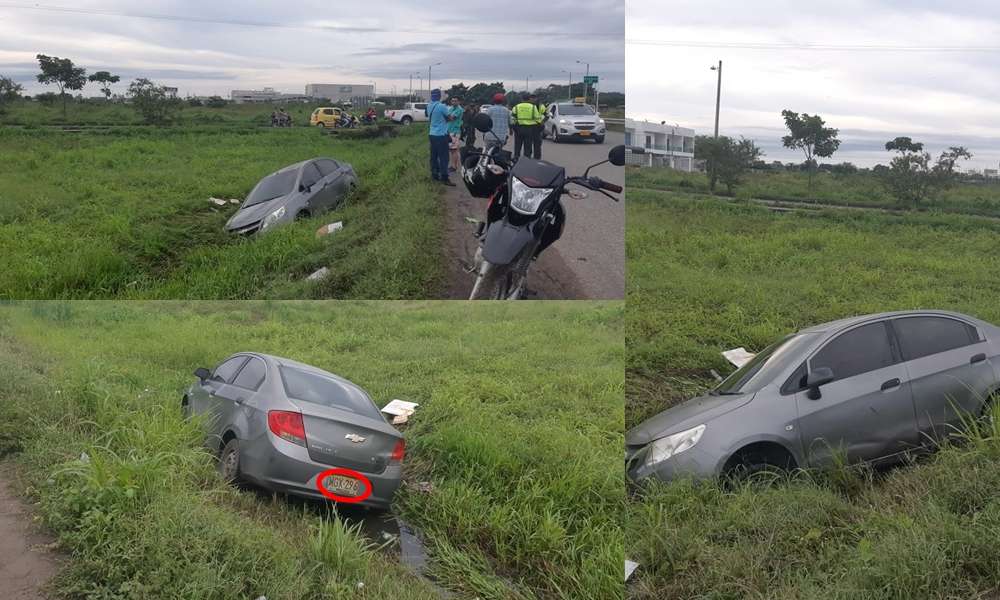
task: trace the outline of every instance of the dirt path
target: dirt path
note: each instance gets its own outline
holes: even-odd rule
[[[12,479],[10,467],[0,464],[0,596],[8,600],[39,600],[49,597],[42,592],[43,585],[57,572],[59,566],[56,557],[45,547],[54,540],[37,532],[32,525],[31,513],[12,488]]]

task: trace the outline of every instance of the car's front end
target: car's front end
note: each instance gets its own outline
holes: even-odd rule
[[[550,129],[557,139],[593,139],[597,141],[603,141],[607,132],[606,122],[588,106],[574,106],[561,110],[551,121]]]
[[[281,224],[290,222],[294,220],[294,213],[289,206],[292,194],[250,206],[242,206],[226,223],[225,230],[230,233],[246,236],[252,235],[270,230]]]

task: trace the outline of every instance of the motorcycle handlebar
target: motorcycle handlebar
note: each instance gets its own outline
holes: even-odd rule
[[[602,180],[599,185],[600,188],[616,193],[620,193],[623,191],[623,187],[618,185],[607,182]]]

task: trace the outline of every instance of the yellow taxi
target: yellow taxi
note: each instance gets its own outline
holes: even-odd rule
[[[320,107],[313,111],[310,118],[310,125],[322,127],[335,127],[342,117],[342,109],[335,107]]]

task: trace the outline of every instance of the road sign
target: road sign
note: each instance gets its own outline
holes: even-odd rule
[[[596,75],[592,75],[588,76],[584,76],[584,83],[587,84],[594,84],[598,83],[599,79],[600,78]]]

